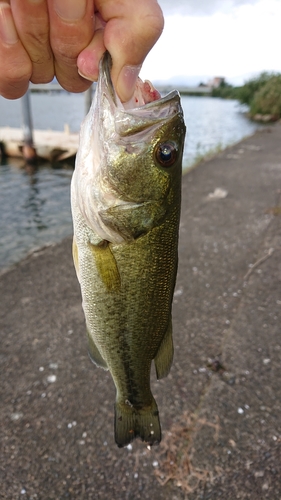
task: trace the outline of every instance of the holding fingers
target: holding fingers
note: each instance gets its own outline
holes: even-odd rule
[[[36,83],[48,83],[55,77],[65,89],[72,92],[82,92],[90,86],[90,81],[97,80],[99,60],[106,49],[110,52],[113,61],[112,76],[113,83],[122,101],[130,100],[138,74],[145,57],[160,35],[163,28],[163,18],[161,10],[156,0],[144,0],[134,3],[130,0],[48,0],[16,0],[0,1],[0,60],[1,64],[0,87],[0,95],[12,99],[21,97],[27,90],[29,81]]]
[[[0,88],[0,92],[4,97],[12,99],[20,97],[26,92],[32,72],[32,63],[18,36],[14,22],[11,9],[9,4],[0,1],[0,57],[1,67]]]
[[[36,83],[48,83],[56,76],[61,85],[68,91],[79,92],[86,90],[91,84],[79,75],[77,69],[77,58],[79,54],[90,42],[94,36],[93,15],[93,0],[70,1],[62,0],[12,0],[8,3],[0,1],[0,58],[2,70],[0,78],[0,92],[4,97],[12,99],[21,97],[27,90],[29,81]]]
[[[49,41],[49,22],[48,7],[45,0],[11,0],[10,2],[14,21],[18,36],[30,59],[32,66],[32,71],[30,79],[33,83],[48,83],[54,78],[54,65],[53,56]]]
[[[78,67],[81,74],[90,79],[97,79],[97,71],[99,59],[106,48],[110,52],[113,64],[112,71],[112,80],[115,88],[122,102],[129,101],[133,94],[136,81],[143,62],[148,53],[161,35],[164,24],[163,14],[157,0],[143,0],[133,3],[132,0],[96,0],[95,4],[96,12],[96,24],[97,30],[93,39],[90,45],[80,53],[78,60]],[[103,27],[102,38],[98,28],[101,28],[100,18],[103,23]]]

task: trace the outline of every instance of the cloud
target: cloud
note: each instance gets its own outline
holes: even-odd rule
[[[142,77],[157,81],[175,78],[181,84],[192,85],[197,82],[190,77],[198,77],[198,81],[208,79],[199,75],[224,76],[230,82],[234,81],[239,84],[246,78],[264,71],[274,71],[281,72],[280,45],[281,0],[260,0],[254,3],[246,3],[241,0],[235,0],[236,8],[229,13],[219,11],[209,15],[189,15],[179,12],[172,15],[166,15],[166,19],[164,32],[144,63]],[[213,6],[222,3],[219,1],[209,0]],[[181,0],[171,0],[179,6]],[[193,0],[188,0],[189,5],[195,5]],[[203,7],[203,0],[199,5]]]
[[[158,0],[158,4],[159,3],[165,15],[169,15],[177,13],[184,15],[189,15],[204,16],[211,15],[217,12],[228,13],[232,11],[236,7],[247,4],[248,5],[256,4],[260,0]]]

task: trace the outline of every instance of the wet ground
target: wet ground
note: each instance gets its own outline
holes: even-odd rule
[[[281,338],[280,334],[281,292],[281,126],[277,124],[224,151],[212,160],[201,164],[183,178],[183,201],[179,250],[180,264],[174,302],[174,333],[175,355],[173,367],[167,379],[157,382],[153,374],[152,388],[159,407],[163,433],[162,444],[150,450],[141,442],[135,442],[129,448],[117,449],[113,435],[113,407],[115,392],[110,376],[89,363],[79,288],[72,263],[70,238],[33,254],[0,277],[1,351],[1,402],[0,499],[56,499],[132,500],[140,499],[179,500],[220,499],[281,500]]]

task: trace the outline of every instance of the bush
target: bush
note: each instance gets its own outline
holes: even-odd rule
[[[263,72],[259,76],[248,81],[241,87],[237,88],[237,97],[239,101],[243,104],[250,106],[254,98],[255,93],[261,89],[272,77],[277,75],[273,73]]]
[[[281,117],[281,75],[276,75],[278,76],[273,76],[255,93],[250,105],[250,115],[253,116],[257,114],[266,115],[272,115],[277,119]]]

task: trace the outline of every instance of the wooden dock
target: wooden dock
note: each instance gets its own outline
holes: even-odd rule
[[[50,161],[61,161],[75,156],[78,148],[79,138],[79,134],[70,132],[67,126],[66,126],[64,131],[42,130],[34,130],[33,133],[34,146],[38,157]],[[23,140],[23,129],[17,128],[4,127],[0,129],[0,143],[3,153],[7,156],[22,158]]]

